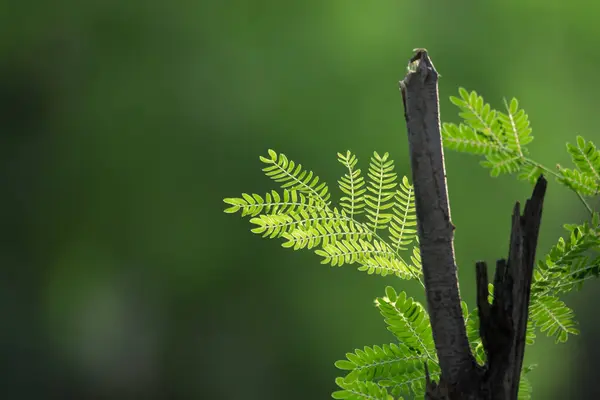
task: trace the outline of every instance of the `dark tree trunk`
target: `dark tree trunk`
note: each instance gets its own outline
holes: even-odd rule
[[[498,260],[494,280],[495,294],[493,304],[488,303],[488,284],[486,263],[477,263],[477,302],[480,319],[480,332],[488,360],[485,366],[478,365],[470,350],[460,306],[460,298],[453,244],[453,230],[449,206],[439,117],[438,74],[424,49],[417,49],[415,55],[410,61],[408,74],[400,83],[404,104],[415,195],[419,237],[427,302],[435,344],[441,370],[440,383],[428,381],[426,399],[463,399],[516,400],[524,350],[531,282],[546,182],[541,176],[521,216],[519,202],[514,209],[508,261]]]

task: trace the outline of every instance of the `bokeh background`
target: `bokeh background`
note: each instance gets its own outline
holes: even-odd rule
[[[222,198],[275,188],[262,173],[258,157],[271,147],[312,169],[332,186],[343,171],[335,152],[351,149],[365,162],[374,151],[391,153],[400,174],[410,174],[399,85],[414,47],[427,47],[439,72],[442,120],[458,122],[457,110],[447,100],[461,86],[476,90],[496,107],[514,95],[529,114],[536,139],[530,146],[532,157],[547,165],[570,164],[564,144],[580,134],[596,142],[600,57],[599,5],[584,1],[400,1],[354,2],[338,0],[270,1],[144,1],[4,0],[0,17],[0,267],[0,394],[3,399],[327,399],[335,388],[333,362],[356,347],[393,341],[371,301],[389,284],[422,299],[422,291],[412,283],[360,273],[352,267],[324,267],[312,252],[292,252],[250,233],[247,220],[223,213]],[[530,186],[511,177],[491,179],[475,157],[447,152],[447,169],[463,298],[473,304],[475,260],[493,261],[506,255],[511,207],[530,194]],[[593,282],[567,299],[579,315],[581,335],[560,346],[542,337],[527,353],[527,362],[540,364],[530,375],[536,399],[596,398],[598,393],[598,283]],[[552,182],[548,192],[539,249],[541,255],[562,235],[562,224],[583,221],[586,212],[572,193]]]

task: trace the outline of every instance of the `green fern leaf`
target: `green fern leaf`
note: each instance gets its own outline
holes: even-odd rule
[[[367,247],[369,242],[361,241],[342,240],[328,245],[316,251],[316,254],[323,257],[322,264],[329,264],[332,266],[341,266],[345,264],[352,264],[361,261],[365,255],[369,250]]]
[[[468,323],[469,314],[468,307],[467,303],[463,301],[460,302],[461,308],[461,312],[466,324]]]
[[[356,263],[360,264],[358,270],[367,272],[370,274],[378,274],[384,276],[392,274],[404,279],[409,279],[414,276],[412,271],[408,265],[390,249],[386,243],[375,239],[368,241],[360,238],[357,240],[351,240],[343,239],[327,245],[321,249],[317,249],[315,253],[323,257],[322,264],[329,264],[332,266],[341,266],[345,264],[352,264]]]
[[[519,172],[519,179],[534,182],[542,172],[541,168],[525,157],[528,152],[526,147],[533,139],[528,117],[523,110],[519,109],[517,100],[513,98],[508,105],[505,101],[506,113],[494,110],[475,92],[469,92],[463,88],[459,88],[460,98],[451,96],[450,100],[462,110],[459,114],[467,125],[443,124],[442,134],[445,146],[451,149],[476,154],[483,154],[486,160],[481,162],[482,167],[491,169],[490,173],[492,177]]]
[[[357,400],[394,400],[393,396],[388,393],[386,389],[372,382],[365,382],[359,381],[347,382],[342,378],[337,378],[335,382],[342,389],[331,394],[334,399]]]
[[[265,215],[264,214],[251,219],[250,222],[257,226],[253,228],[250,231],[256,234],[260,234],[264,237],[274,238],[280,236],[284,232],[284,228],[292,224],[294,219],[291,216],[283,214]]]
[[[492,177],[496,177],[503,173],[510,174],[519,171],[524,164],[523,158],[517,154],[513,153],[499,153],[495,154],[490,154],[486,155],[486,161],[482,161],[481,164],[484,167],[491,169],[490,174]]]
[[[411,260],[413,264],[413,268],[417,275],[421,275],[422,273],[422,265],[421,261],[420,248],[418,244],[418,237],[416,237],[416,242],[413,247],[412,255],[411,256]]]
[[[592,196],[597,194],[599,190],[599,183],[595,180],[594,176],[586,172],[582,172],[576,169],[563,168],[559,166],[559,173],[561,176],[558,180],[573,190],[583,195]]]
[[[467,335],[471,350],[475,357],[475,358],[479,365],[484,365],[487,359],[486,353],[481,340],[479,330],[480,326],[478,310],[476,309],[471,311],[465,319]],[[467,311],[465,308],[463,312]]]
[[[521,166],[520,171],[521,171],[517,177],[519,180],[523,180],[527,181],[532,184],[536,183],[539,177],[543,173],[543,169],[538,165],[530,163],[526,163]]]
[[[227,213],[234,213],[240,211],[242,216],[256,216],[262,213],[269,214],[292,214],[299,209],[307,209],[314,211],[323,209],[323,205],[317,201],[314,197],[308,197],[301,193],[294,190],[284,190],[281,196],[277,191],[273,190],[265,195],[264,197],[257,194],[248,195],[250,194],[243,193],[241,198],[226,198],[222,201],[232,206],[223,211]]]
[[[465,124],[456,125],[452,123],[443,123],[442,128],[442,135],[444,146],[452,150],[474,154],[492,154],[504,151],[504,146],[499,142],[479,132],[471,126],[463,125]]]
[[[263,195],[243,193],[241,197],[223,199],[227,206],[225,213],[240,212],[242,216],[251,216],[252,232],[267,238],[283,238],[282,246],[296,250],[305,248],[314,249],[317,255],[323,257],[322,263],[337,266],[345,264],[357,264],[359,270],[369,274],[392,275],[405,279],[419,278],[421,271],[418,248],[413,247],[412,266],[403,260],[399,250],[408,250],[411,243],[416,240],[414,200],[414,190],[405,177],[399,188],[393,162],[387,153],[382,156],[375,152],[371,160],[368,172],[368,183],[363,179],[357,166],[358,160],[351,152],[338,153],[338,161],[346,166],[347,172],[339,181],[343,196],[340,209],[330,207],[328,201],[330,196],[326,185],[283,154],[269,150],[269,155],[260,159],[268,165],[264,169],[266,175],[282,185],[283,192],[271,191]],[[389,243],[379,236],[376,231],[386,229],[390,224]],[[364,211],[366,221],[359,221],[355,217]]]
[[[338,182],[340,189],[346,196],[341,197],[340,201],[341,201],[340,205],[348,214],[351,219],[356,215],[364,212],[363,208],[365,207],[364,199],[364,195],[366,191],[364,179],[361,175],[361,169],[354,169],[358,161],[355,155],[354,155],[348,150],[345,155],[338,152],[338,161],[344,165],[347,169],[347,172]]]
[[[541,332],[546,332],[549,337],[555,337],[555,343],[566,342],[569,334],[578,334],[579,332],[575,327],[574,312],[559,299],[553,296],[537,296],[532,298],[532,302],[530,309],[531,320]]]
[[[502,135],[502,131],[497,116],[497,111],[491,109],[490,105],[484,102],[483,98],[474,91],[470,92],[461,87],[459,91],[461,98],[451,96],[450,99],[452,103],[459,107],[461,111],[459,114],[470,127],[482,133],[494,142],[501,146],[503,142]]]
[[[531,398],[532,388],[531,384],[528,379],[524,374],[521,374],[520,380],[519,383],[518,400],[530,400]]]
[[[395,396],[405,395],[417,399],[425,397],[426,387],[426,375],[423,362],[419,364],[415,364],[415,369],[408,369],[388,379],[383,379],[377,382],[379,385],[388,389]],[[428,362],[428,367],[430,378],[440,381],[439,380],[441,374],[438,365],[435,363]]]
[[[497,114],[498,119],[504,132],[504,143],[506,147],[515,152],[521,159],[527,152],[526,145],[530,143],[533,139],[531,135],[532,130],[529,125],[528,117],[523,110],[518,108],[518,101],[514,98],[510,101],[510,105],[505,102],[507,114],[499,112]]]
[[[530,372],[538,365],[535,364],[530,364],[529,366],[523,367],[520,376],[519,388],[518,397],[519,400],[528,400],[531,398],[532,388],[530,383],[527,377]]]
[[[567,150],[571,156],[574,163],[580,171],[592,177],[597,183],[600,182],[600,153],[591,141],[586,142],[582,136],[577,136],[576,140],[577,142],[577,147],[567,142]]]
[[[532,293],[536,295],[563,293],[578,287],[586,280],[596,277],[600,274],[600,258],[590,259],[587,255],[588,251],[600,248],[600,237],[598,233],[598,215],[594,214],[591,225],[586,222],[580,225],[564,225],[568,232],[566,239],[561,237],[548,253],[543,261],[539,261],[534,272],[534,278],[532,286]]]
[[[265,237],[272,238],[282,237],[285,233],[290,232],[300,226],[307,229],[321,222],[325,223],[329,220],[337,218],[330,212],[324,209],[313,211],[299,208],[296,212],[288,214],[262,214],[249,220],[250,222],[257,226],[251,230],[254,233],[261,234]]]
[[[590,279],[597,278],[600,276],[600,257],[591,258],[583,256],[573,262],[570,266],[568,273],[562,275],[562,280],[555,281],[555,285],[550,287],[557,292],[567,292],[576,289],[581,289],[584,282]]]
[[[331,266],[341,266],[345,264],[351,264],[363,261],[365,258],[377,255],[378,253],[382,255],[395,256],[395,254],[388,250],[376,240],[371,242],[360,239],[358,241],[348,240],[341,240],[323,247],[323,249],[316,250],[316,253],[324,258],[321,262],[323,264],[331,264]],[[377,245],[372,244],[377,242]]]
[[[282,202],[250,203],[249,196],[245,199],[224,199],[230,204],[236,204],[231,208],[243,209],[248,215],[254,215],[262,211],[276,211],[276,214],[261,214],[249,220],[253,224],[257,226],[251,231],[272,239],[282,237],[287,240],[281,245],[284,247],[291,247],[296,250],[307,247],[312,248],[321,244],[325,246],[341,238],[352,240],[360,238],[370,239],[371,234],[368,228],[363,224],[357,223],[336,209],[322,208],[322,203],[317,201],[313,198],[304,196],[294,191],[286,191]]]
[[[478,310],[476,309],[469,312],[465,318],[466,329],[468,340],[471,346],[472,350],[475,350],[481,343],[479,331],[479,319]],[[466,310],[463,310],[463,315]],[[480,362],[484,360],[478,360]]]
[[[400,342],[418,353],[423,355],[432,360],[435,360],[435,353],[429,318],[423,306],[406,295],[404,291],[397,294],[393,288],[388,286],[386,289],[386,297],[376,298],[376,304],[388,325],[388,330],[392,332]]]
[[[323,203],[327,203],[330,197],[329,189],[325,182],[319,183],[319,177],[314,175],[312,171],[305,171],[300,164],[297,164],[290,160],[282,153],[278,154],[273,150],[269,149],[268,152],[269,157],[260,156],[260,160],[269,166],[263,168],[263,172],[269,177],[280,184],[283,189],[296,190],[314,197]]]
[[[366,212],[366,216],[368,220],[367,225],[375,232],[380,229],[385,229],[394,215],[386,211],[394,206],[394,202],[390,201],[394,198],[395,192],[393,189],[397,186],[397,176],[394,170],[394,161],[389,159],[388,152],[381,156],[375,151],[374,155],[371,159],[368,172],[368,179],[367,191],[365,195]]]
[[[383,276],[390,275],[394,275],[402,279],[410,279],[415,277],[416,275],[411,267],[406,264],[401,258],[376,255],[371,257],[367,257],[360,261],[359,271],[364,271],[370,274],[377,274]]]
[[[528,323],[526,329],[526,344],[529,345],[533,345],[535,341],[536,337],[535,324],[530,317],[528,320]]]
[[[364,225],[355,223],[354,220],[347,218],[344,212],[340,213],[335,210],[332,212],[324,212],[328,217],[309,219],[302,224],[298,224],[292,231],[283,232],[281,236],[286,240],[282,245],[283,247],[290,248],[297,250],[304,248],[311,249],[320,245],[324,247],[334,243],[340,239],[344,239],[352,241],[356,241],[360,238],[370,240],[371,234]]]
[[[413,241],[417,233],[416,226],[416,215],[414,195],[414,188],[409,182],[407,177],[403,177],[402,181],[395,195],[394,200],[393,215],[389,227],[390,239],[393,248],[397,251],[402,250],[406,250]]]
[[[340,360],[335,363],[336,367],[342,370],[351,371],[344,377],[345,382],[352,382],[357,380],[364,381],[377,381],[383,379],[390,379],[402,373],[421,367],[425,359],[422,355],[418,354],[408,347],[402,344],[392,344],[380,346],[366,347],[362,350],[356,348],[355,352],[346,354],[346,360]]]

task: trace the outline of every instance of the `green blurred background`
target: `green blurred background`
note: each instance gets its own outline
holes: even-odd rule
[[[503,98],[515,96],[530,115],[536,139],[530,146],[532,157],[547,165],[570,164],[564,145],[578,134],[597,142],[597,107],[600,25],[596,22],[600,5],[584,1],[390,1],[365,2],[305,0],[301,2],[255,1],[5,1],[0,14],[0,217],[1,224],[0,337],[0,394],[3,399],[314,399],[329,399],[337,372],[332,363],[356,347],[393,341],[371,301],[389,284],[424,299],[418,286],[389,277],[366,276],[350,266],[338,269],[320,265],[318,257],[309,252],[292,252],[250,233],[248,221],[223,213],[222,198],[275,187],[261,172],[258,157],[271,147],[308,167],[334,186],[343,169],[336,161],[336,152],[350,149],[366,162],[372,151],[391,152],[400,174],[410,174],[399,84],[414,47],[427,47],[439,72],[442,120],[458,122],[457,109],[447,100],[461,86],[476,90],[498,108]],[[446,152],[447,169],[463,298],[474,304],[474,262],[480,258],[491,262],[506,255],[512,203],[530,195],[530,186],[511,177],[491,179],[475,157]],[[600,395],[595,379],[600,353],[594,339],[600,332],[596,309],[600,296],[595,281],[566,300],[576,309],[582,334],[562,346],[542,338],[528,351],[527,362],[540,364],[531,374],[535,399],[594,398]],[[544,253],[562,233],[562,223],[583,221],[587,214],[574,195],[554,182],[549,186],[539,250]]]

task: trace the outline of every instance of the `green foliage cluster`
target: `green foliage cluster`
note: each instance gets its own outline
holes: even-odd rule
[[[345,173],[339,181],[339,187],[343,194],[338,207],[331,205],[329,187],[310,171],[288,159],[285,155],[269,150],[268,157],[260,157],[261,161],[266,165],[263,169],[266,175],[280,184],[282,192],[272,191],[263,196],[243,193],[242,197],[223,199],[230,206],[224,211],[230,213],[240,212],[244,216],[251,216],[252,231],[265,237],[283,239],[282,246],[296,250],[305,248],[312,249],[322,258],[322,263],[337,266],[348,264],[357,264],[359,270],[372,274],[386,275],[392,274],[405,279],[419,278],[421,271],[417,250],[412,247],[416,234],[416,222],[413,187],[405,176],[399,181],[388,153],[381,155],[375,152],[371,159],[365,180],[360,169],[356,168],[358,160],[352,153],[338,154],[338,159],[345,169]],[[410,247],[411,253],[406,254]]]
[[[534,273],[530,311],[530,326],[555,338],[557,342],[565,342],[570,334],[578,334],[573,312],[558,296],[580,287],[584,281],[600,275],[600,258],[597,254],[600,249],[600,216],[592,211],[585,197],[596,195],[600,184],[600,153],[592,142],[587,142],[580,135],[576,139],[576,146],[567,142],[567,150],[573,160],[574,168],[565,168],[558,165],[555,171],[529,158],[529,151],[526,145],[532,142],[533,138],[527,115],[519,108],[517,100],[505,101],[505,112],[494,110],[475,91],[469,92],[462,87],[459,91],[460,97],[451,96],[451,100],[460,110],[462,124],[443,123],[442,130],[444,146],[453,150],[485,156],[480,165],[489,169],[492,177],[504,173],[516,174],[518,179],[534,183],[541,173],[555,177],[558,182],[571,189],[580,199],[590,214],[590,220],[579,225],[571,224],[565,225],[567,234],[558,240],[545,257],[538,261]],[[528,342],[533,343],[533,332],[529,332]]]
[[[251,231],[266,238],[280,238],[282,246],[296,250],[309,249],[321,257],[321,263],[336,266],[355,264],[359,270],[369,274],[388,275],[421,281],[422,275],[418,243],[413,186],[406,176],[398,177],[388,153],[381,155],[376,152],[371,156],[365,175],[358,166],[358,158],[349,151],[337,155],[344,172],[337,184],[342,195],[337,205],[332,203],[328,185],[312,172],[280,153],[271,150],[261,158],[264,173],[281,187],[262,195],[244,193],[239,197],[225,199],[227,213],[237,213],[250,218]],[[459,108],[463,122],[459,124],[443,123],[442,130],[444,146],[450,149],[483,156],[482,166],[489,168],[492,176],[514,172],[519,179],[534,183],[542,172],[552,176],[576,193],[591,213],[591,221],[578,225],[566,225],[567,234],[554,245],[547,255],[537,262],[534,274],[527,339],[529,346],[535,342],[536,332],[542,332],[560,342],[566,341],[570,334],[578,334],[573,312],[559,296],[582,285],[587,280],[600,275],[600,257],[593,254],[600,249],[600,217],[592,211],[584,197],[597,194],[600,183],[600,153],[592,143],[578,137],[575,145],[566,145],[575,166],[571,169],[559,167],[554,171],[530,159],[527,145],[534,140],[528,118],[515,99],[505,103],[505,111],[494,110],[476,93],[460,88],[460,97],[451,97],[451,101]],[[424,307],[403,292],[387,286],[384,296],[376,299],[375,303],[395,339],[393,343],[365,347],[349,353],[335,365],[346,374],[335,380],[340,389],[332,394],[335,399],[374,399],[389,400],[424,396],[426,369],[434,379],[440,374],[428,315]],[[485,355],[479,334],[479,322],[476,308],[471,310],[463,302],[462,307],[470,344],[478,362],[485,363]],[[534,366],[523,368],[519,398],[530,398],[531,388],[525,376]],[[490,298],[494,290],[490,284]]]

